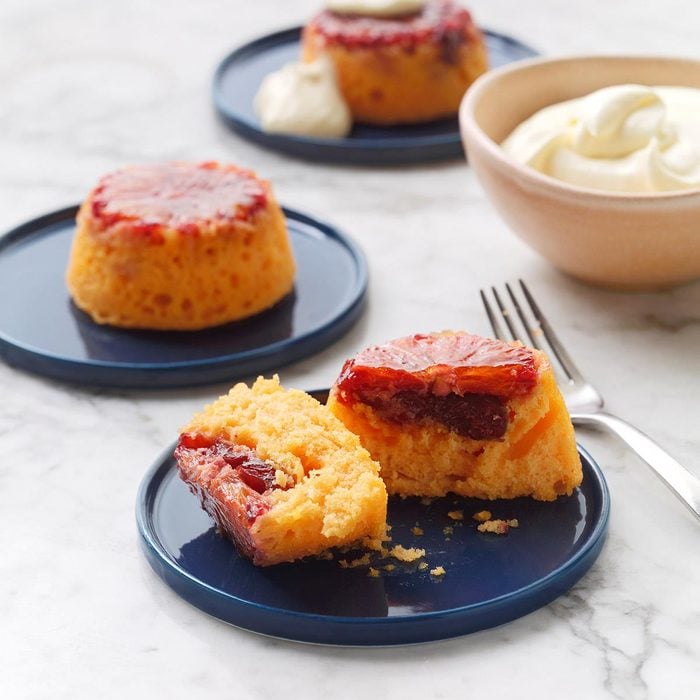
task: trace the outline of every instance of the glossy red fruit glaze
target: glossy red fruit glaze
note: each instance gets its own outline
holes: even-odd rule
[[[259,459],[254,452],[246,448],[229,448],[223,456],[227,464],[237,471],[239,478],[251,488],[261,494],[270,489],[276,487],[275,472],[275,468],[270,464]]]
[[[256,492],[262,494],[269,489],[278,487],[275,476],[276,470],[274,466],[258,457],[254,450],[246,446],[233,444],[224,439],[212,439],[197,433],[183,433],[175,452],[178,460],[187,452],[196,452],[196,461],[207,469],[216,469],[217,476],[228,466],[232,471],[231,478],[239,479]]]
[[[193,493],[198,496],[203,509],[214,519],[219,529],[233,540],[240,552],[255,560],[258,549],[251,527],[259,517],[269,511],[270,505],[268,495],[270,490],[280,488],[275,479],[275,467],[260,459],[252,448],[242,445],[235,445],[224,439],[216,439],[196,433],[183,433],[175,450],[175,455],[180,475]]]
[[[455,394],[440,396],[410,392],[400,392],[388,399],[370,396],[362,402],[373,407],[378,414],[386,420],[402,424],[409,422],[422,423],[428,421],[440,423],[456,434],[476,440],[496,440],[504,436],[507,430],[509,418],[504,399],[489,394],[467,394],[462,397]]]
[[[98,226],[103,229],[125,224],[124,231],[131,235],[139,235],[146,238],[159,236],[164,228],[173,229],[189,235],[199,235],[201,225],[248,219],[267,203],[267,184],[257,178],[252,171],[213,162],[193,163],[171,162],[133,166],[105,175],[92,192],[89,200],[91,213]]]
[[[451,393],[461,395],[477,393],[507,398],[528,393],[534,388],[537,381],[534,353],[530,348],[510,345],[500,341],[464,333],[442,333],[410,336],[367,348],[345,363],[337,383],[340,399],[346,401],[367,400],[374,396],[386,400],[400,392],[411,392],[426,395],[444,396]]]
[[[475,27],[470,14],[466,9],[450,0],[428,0],[420,11],[403,16],[388,18],[380,18],[350,14],[341,14],[327,10],[320,13],[309,23],[310,27],[322,35],[328,44],[338,44],[348,48],[365,48],[398,45],[408,47],[428,41],[433,41],[452,45],[466,42],[474,35]]]
[[[199,433],[182,433],[179,440],[178,447],[184,447],[193,449],[210,447],[215,441],[214,439]]]

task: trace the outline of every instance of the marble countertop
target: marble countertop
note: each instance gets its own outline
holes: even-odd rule
[[[700,532],[698,525],[642,462],[613,437],[580,431],[578,437],[604,468],[613,498],[609,537],[599,561],[571,591],[543,609],[504,626],[459,639],[415,647],[373,650],[314,647],[264,638],[218,623],[181,600],[155,576],[140,553],[134,521],[134,499],[141,475],[195,409],[229,388],[225,385],[161,392],[106,391],[64,385],[0,365],[0,696],[6,698],[229,697],[252,700],[277,697],[354,698],[372,695],[388,699],[411,697],[684,699],[698,696],[700,685]],[[284,384],[305,388],[329,385],[345,357],[364,344],[424,330],[460,327],[479,333],[489,333],[477,293],[482,286],[522,277],[532,285],[584,371],[607,397],[610,408],[656,438],[680,461],[699,474],[700,283],[660,294],[622,295],[588,288],[560,275],[518,241],[496,215],[467,165],[461,162],[398,168],[367,168],[312,165],[263,151],[233,135],[217,121],[210,104],[209,81],[217,60],[246,39],[303,21],[318,4],[311,0],[201,0],[195,3],[141,2],[137,0],[5,0],[0,6],[0,230],[81,199],[100,174],[126,163],[157,159],[221,159],[252,167],[273,181],[280,201],[338,224],[360,242],[370,260],[370,302],[365,316],[345,338],[318,355],[280,370]],[[619,52],[698,56],[699,6],[684,0],[625,2],[543,0],[526,6],[516,0],[473,0],[470,5],[482,25],[515,35],[548,54]]]

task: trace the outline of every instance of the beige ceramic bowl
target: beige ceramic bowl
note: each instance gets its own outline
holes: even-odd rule
[[[566,184],[518,163],[505,154],[498,144],[522,121],[543,107],[568,99],[585,95],[604,86],[627,83],[700,87],[700,61],[644,57],[581,57],[558,59],[537,59],[518,63],[489,72],[476,81],[465,96],[460,109],[461,136],[470,162],[492,202],[515,233],[562,271],[591,284],[625,290],[649,290],[670,287],[700,277],[700,188],[672,193],[631,194],[606,192]]]

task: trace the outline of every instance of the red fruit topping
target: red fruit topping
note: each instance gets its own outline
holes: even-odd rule
[[[369,405],[386,420],[400,423],[433,421],[444,425],[452,432],[477,440],[495,440],[504,436],[513,413],[506,404],[508,398],[530,392],[536,384],[537,376],[533,351],[523,346],[513,346],[502,342],[465,333],[443,333],[406,337],[378,346],[369,347],[345,363],[337,384],[338,399],[347,403],[359,402]]]
[[[214,440],[211,438],[198,433],[184,433],[180,435],[179,446],[193,449],[209,447],[213,444]]]
[[[327,43],[343,45],[347,48],[361,48],[400,45],[406,48],[413,48],[417,44],[429,40],[445,46],[447,50],[443,52],[445,60],[452,60],[455,47],[469,41],[476,31],[472,18],[467,10],[449,0],[428,0],[420,11],[399,17],[383,18],[372,17],[353,14],[342,14],[330,11],[323,11],[312,20],[311,26],[323,36]]]
[[[250,522],[254,522],[258,517],[266,512],[270,508],[264,504],[259,501],[249,500],[246,504],[246,515]]]
[[[411,392],[400,392],[389,399],[370,397],[364,403],[371,405],[384,419],[399,423],[433,421],[443,424],[452,432],[477,440],[494,440],[503,437],[508,427],[508,416],[504,401],[500,397],[483,394],[468,394],[462,397],[452,394],[441,396]]]
[[[244,445],[236,445],[222,438],[212,438],[196,433],[183,433],[175,450],[175,456],[181,478],[198,497],[203,508],[215,521],[219,529],[233,540],[240,551],[250,557],[255,557],[257,545],[251,526],[270,509],[269,491],[280,487],[275,478],[275,467],[259,458],[254,450]]]
[[[223,456],[224,460],[237,471],[240,479],[254,490],[262,494],[267,490],[276,486],[275,473],[275,468],[270,464],[259,459],[252,450],[247,448],[235,447],[231,446]]]
[[[175,454],[179,462],[185,459],[190,461],[194,460],[200,468],[199,475],[207,473],[207,481],[211,481],[214,477],[220,478],[225,472],[228,480],[236,479],[241,481],[258,494],[262,494],[269,489],[278,487],[275,467],[259,458],[254,450],[246,446],[233,444],[223,439],[213,439],[198,433],[182,433]]]
[[[392,341],[383,345],[369,347],[345,363],[337,384],[342,398],[349,400],[354,396],[366,402],[374,395],[387,399],[402,391],[445,396],[451,393],[461,396],[468,394],[487,394],[506,398],[529,393],[537,382],[534,354],[530,348],[510,345],[504,342],[465,333],[445,333],[412,336]]]
[[[213,162],[198,163],[173,162],[133,166],[103,176],[91,195],[91,209],[93,217],[105,228],[124,222],[129,223],[128,233],[154,238],[162,237],[161,230],[165,228],[175,229],[185,234],[197,235],[203,222],[246,220],[268,202],[266,184],[255,176],[253,172],[230,165],[223,165]]]

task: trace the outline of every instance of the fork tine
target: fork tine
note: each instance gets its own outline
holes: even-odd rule
[[[543,314],[523,280],[520,278],[519,283],[535,318],[552,350],[559,361],[564,371],[571,381],[582,381],[583,378],[571,357],[557,336],[546,318]]]
[[[542,349],[536,338],[530,323],[523,311],[509,283],[506,283],[506,289],[510,297],[515,309],[526,332],[530,341],[531,346],[540,350]]]
[[[511,335],[512,340],[519,340],[518,334],[511,320],[509,312],[503,303],[495,287],[490,288],[501,313],[501,315]],[[507,338],[501,337],[502,340],[508,340]]]
[[[493,312],[491,307],[483,290],[480,290],[480,294],[482,302],[491,326],[493,330],[495,337],[500,340],[507,340],[500,323],[498,321],[496,316]]]

